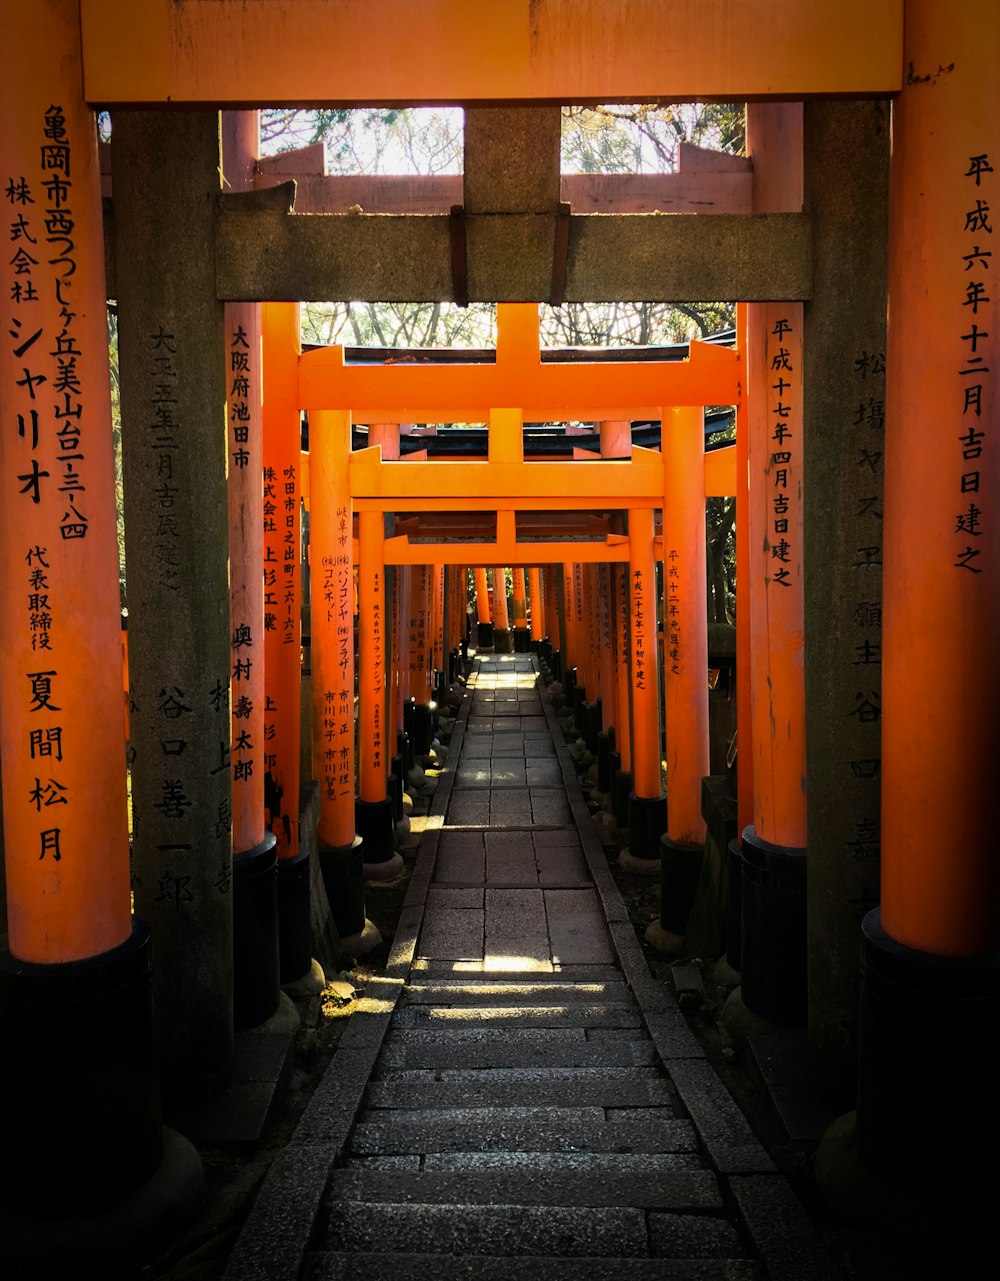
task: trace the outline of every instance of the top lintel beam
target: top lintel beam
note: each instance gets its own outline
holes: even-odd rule
[[[220,0],[80,0],[85,98],[94,105],[154,105],[297,106],[415,103],[578,102],[885,96],[901,89],[903,0],[741,0],[737,5],[711,0],[493,0],[486,4],[455,0]]]

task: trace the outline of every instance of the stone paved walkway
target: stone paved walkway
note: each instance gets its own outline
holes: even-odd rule
[[[537,659],[511,655],[478,658],[455,728],[384,979],[369,986],[290,1145],[275,1162],[229,1263],[226,1279],[448,1281],[473,1277],[490,1281],[664,1279],[675,1281],[831,1281],[840,1276],[785,1179],[776,1170],[710,1065],[667,989],[651,978],[582,798],[554,716],[536,687]]]

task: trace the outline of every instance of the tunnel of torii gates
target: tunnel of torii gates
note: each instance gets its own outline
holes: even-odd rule
[[[716,12],[702,3],[441,0],[441,4],[39,0],[5,14],[0,177],[8,232],[3,271],[0,714],[8,939],[2,962],[2,1201],[16,1213],[95,1214],[156,1181],[183,1108],[225,1086],[237,1030],[268,1018],[285,980],[309,968],[307,834],[299,831],[300,501],[310,504],[313,764],[319,781],[318,844],[342,887],[393,859],[391,766],[406,728],[424,735],[430,678],[462,638],[461,572],[514,569],[514,627],[557,649],[566,687],[600,708],[630,782],[633,854],[660,860],[668,919],[693,851],[709,850],[700,793],[708,768],[704,497],[734,493],[737,503],[738,845],[716,855],[742,882],[741,996],[752,1014],[807,1028],[814,1064],[835,1085],[858,1075],[851,1143],[867,1171],[899,1191],[943,1201],[996,1194],[975,1158],[1000,1140],[995,1081],[1000,893],[990,812],[998,704],[998,339],[994,230],[998,207],[1000,8],[980,3],[757,0]],[[253,112],[258,106],[452,103],[466,107],[464,178],[419,181],[418,213],[324,205],[332,178],[256,192]],[[748,101],[744,204],[726,204],[722,169],[654,180],[644,206],[608,180],[559,185],[559,104],[664,100]],[[307,299],[500,301],[496,365],[353,367],[337,349],[298,353],[295,303]],[[741,302],[736,349],[693,343],[685,361],[559,364],[540,359],[533,303],[638,299]],[[128,739],[125,735],[105,300],[118,305],[128,600]],[[398,458],[400,423],[489,422],[488,459]],[[598,423],[600,458],[524,459],[522,420]],[[737,452],[704,452],[707,404],[737,407]],[[114,196],[102,211],[95,108],[112,109]],[[357,567],[359,743],[354,796],[352,578]],[[628,422],[661,420],[661,450],[633,446]],[[352,421],[369,424],[369,448],[350,452]],[[309,418],[308,485],[297,435],[303,410]],[[126,752],[130,768],[134,866],[130,877]],[[666,733],[666,804],[660,778],[660,714]]]

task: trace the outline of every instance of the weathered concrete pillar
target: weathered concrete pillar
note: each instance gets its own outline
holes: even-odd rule
[[[356,956],[380,941],[374,926],[366,926],[363,840],[355,831],[355,673],[353,611],[353,508],[349,480],[351,429],[350,413],[313,410],[310,417],[310,502],[313,567],[311,572],[313,684],[313,751],[320,785],[320,814],[317,829],[318,854],[334,922],[346,951]]]
[[[660,838],[666,829],[667,807],[661,779],[660,730],[660,692],[657,656],[656,568],[654,534],[654,514],[652,509],[635,509],[628,512],[629,557],[630,661],[632,720],[632,769],[633,789],[629,799],[629,846],[618,855],[622,867],[650,875],[658,875],[660,871]]]
[[[6,240],[0,274],[5,309],[0,364],[0,402],[4,408],[0,479],[0,608],[4,622],[0,661],[0,711],[7,902],[5,947],[0,954],[0,1189],[5,1210],[55,1217],[102,1211],[155,1176],[163,1151],[156,1072],[148,928],[130,914],[125,752],[121,711],[121,636],[100,185],[95,119],[79,96],[80,41],[76,6],[47,0],[4,13],[5,71],[0,83],[4,122],[0,143]],[[8,1213],[3,1250],[11,1274],[21,1275],[25,1241]],[[31,1220],[28,1258],[41,1266],[52,1231]]]
[[[804,369],[805,655],[806,758],[808,778],[808,1035],[815,1071],[838,1096],[851,1101],[856,1081],[857,1021],[860,953],[855,940],[858,924],[877,899],[879,882],[882,628],[882,518],[889,115],[888,103],[813,103],[804,106],[805,199],[814,234],[814,296],[805,309]],[[831,627],[831,603],[837,607],[837,625]]]
[[[995,852],[995,746],[1000,700],[994,665],[1000,640],[1000,526],[995,499],[1000,485],[1000,293],[996,285],[996,211],[1000,205],[1000,117],[995,110],[995,69],[1000,40],[1000,9],[985,5],[951,8],[917,0],[907,6],[904,86],[893,106],[890,178],[885,450],[885,541],[882,712],[882,903],[863,919],[856,1149],[866,1167],[892,1188],[920,1199],[908,1235],[934,1230],[930,1218],[953,1240],[956,1223],[922,1210],[929,1201],[952,1205],[966,1235],[970,1202],[979,1207],[995,1203],[999,1178],[988,1158],[1000,1138],[1000,1105],[995,1082],[996,1029],[1000,1008],[1000,865]]]
[[[114,113],[115,251],[118,295],[131,702],[132,791],[136,909],[152,930],[155,992],[166,1107],[198,1103],[228,1082],[232,1063],[233,993],[232,849],[226,396],[225,312],[214,291],[214,218],[221,173],[219,116],[210,111],[121,112]]]

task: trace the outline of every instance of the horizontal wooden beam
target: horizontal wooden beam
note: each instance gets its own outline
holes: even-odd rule
[[[453,298],[449,220],[446,216],[355,214],[302,214],[256,208],[252,203],[269,192],[221,197],[217,236],[217,295],[225,301],[445,301]],[[810,223],[807,215],[790,213],[700,217],[694,214],[574,215],[569,219],[569,241],[564,301],[803,301],[811,296],[812,275]],[[481,214],[466,217],[469,302],[539,302],[550,298],[556,217],[534,214]]]
[[[601,541],[580,539],[564,541],[526,542],[501,538],[488,541],[466,542],[452,541],[432,542],[412,542],[405,536],[386,538],[384,546],[386,564],[403,565],[455,565],[471,567],[524,566],[565,563],[569,561],[591,563],[628,563],[629,547],[627,539]]]
[[[772,98],[893,94],[901,88],[903,0],[739,0],[672,0],[490,0],[490,4],[458,0],[147,0],[80,0],[85,97],[93,104],[336,105],[393,103],[590,102]]]

